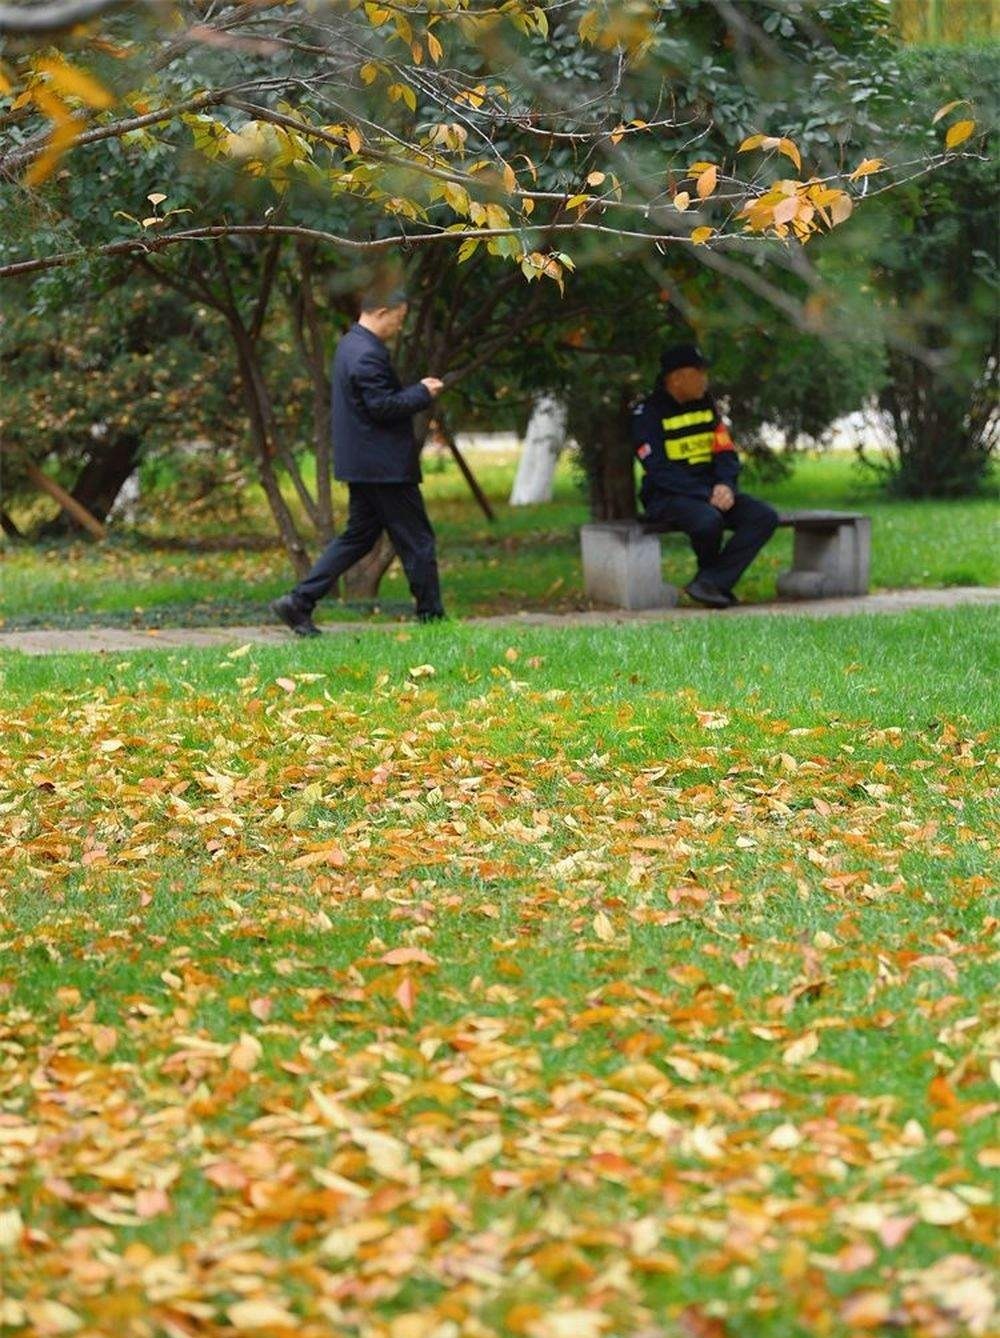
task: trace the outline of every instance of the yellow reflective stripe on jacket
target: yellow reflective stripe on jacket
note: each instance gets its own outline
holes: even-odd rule
[[[714,423],[715,415],[711,409],[707,409],[673,416],[661,420],[663,429],[667,432],[708,422]]]
[[[714,431],[697,433],[665,440],[664,447],[667,457],[672,460],[684,460],[690,463],[704,463],[711,459],[713,451]]]

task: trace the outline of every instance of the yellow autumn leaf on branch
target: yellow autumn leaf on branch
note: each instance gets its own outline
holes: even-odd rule
[[[56,125],[51,134],[42,153],[31,165],[22,179],[26,187],[37,186],[47,179],[66,151],[75,141],[83,128],[83,123],[75,118],[71,118]]]
[[[947,148],[952,149],[966,141],[973,133],[976,127],[976,121],[969,119],[956,122],[946,132],[945,143]]]
[[[718,168],[714,165],[710,165],[698,176],[696,188],[699,198],[704,199],[708,198],[716,189],[718,180]]]
[[[791,159],[795,164],[796,167],[800,172],[802,167],[801,156],[797,147],[791,139],[787,138],[782,138],[777,145],[778,151]]]
[[[598,11],[589,9],[581,18],[578,25],[578,33],[582,40],[592,43],[598,35],[600,28]]]
[[[50,85],[62,95],[75,98],[98,110],[111,107],[116,100],[114,96],[89,74],[58,57],[49,57],[39,62],[39,71],[47,76]]]
[[[853,181],[864,177],[885,167],[885,161],[880,158],[874,158],[872,159],[864,159],[850,175],[849,179]]]
[[[956,99],[945,104],[937,110],[932,119],[932,124],[936,124],[946,115],[960,106],[968,104],[966,99]]]
[[[830,214],[834,225],[842,224],[850,217],[853,211],[853,202],[850,196],[845,192],[839,192],[830,205]]]
[[[775,225],[783,225],[792,221],[799,212],[800,202],[797,196],[785,197],[773,210],[773,220]]]

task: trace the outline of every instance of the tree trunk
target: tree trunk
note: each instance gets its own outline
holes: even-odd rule
[[[301,242],[297,248],[300,264],[300,276],[298,300],[294,314],[294,328],[297,345],[309,372],[312,390],[313,441],[316,473],[316,526],[319,539],[324,546],[332,540],[334,533],[334,516],[332,498],[332,446],[329,427],[330,383],[326,368],[326,360],[320,315],[312,285],[312,261],[314,248]]]
[[[554,475],[559,456],[565,446],[567,412],[565,404],[554,395],[545,393],[536,399],[530,417],[510,499],[511,506],[531,505],[549,502],[552,498]]]
[[[31,462],[27,462],[25,468],[28,478],[37,488],[53,498],[76,523],[98,540],[104,540],[106,532],[103,525],[99,522],[78,502],[57,483],[46,475]]]
[[[887,479],[889,491],[908,498],[953,497],[976,494],[987,475],[996,444],[997,430],[991,403],[982,399],[981,388],[990,386],[994,354],[987,358],[978,382],[955,383],[955,379],[934,371],[924,361],[896,352],[889,357],[890,379],[879,401],[892,420],[896,451],[890,465],[879,470]]]
[[[141,440],[133,433],[126,433],[94,449],[69,495],[101,523],[108,518],[121,489],[136,468],[141,450]],[[78,528],[76,523],[63,511],[59,516],[41,528],[41,534],[48,537],[68,533]]]
[[[126,433],[111,442],[109,446],[94,453],[72,490],[73,497],[90,511],[101,522],[107,518],[123,485],[136,468],[141,450],[141,441],[135,433]]]
[[[241,381],[257,458],[258,474],[281,538],[298,578],[303,578],[310,568],[309,556],[295,523],[294,518],[283,497],[273,463],[274,449],[268,435],[266,406],[261,404],[260,395],[263,379],[254,348],[245,329],[236,314],[226,311],[226,315],[236,348]]]
[[[281,491],[273,461],[280,451],[272,405],[257,351],[257,343],[262,331],[276,271],[278,248],[273,243],[266,256],[254,313],[249,329],[241,317],[222,252],[215,252],[222,290],[214,288],[197,261],[192,262],[191,272],[183,277],[145,262],[145,266],[161,280],[193,301],[205,301],[224,317],[232,337],[251,437],[256,454],[258,475],[283,544],[297,576],[302,578],[310,568],[309,555]],[[308,497],[304,500],[307,513],[314,520],[315,503]],[[292,480],[300,487],[301,477],[295,470]]]
[[[246,355],[265,436],[268,446],[268,458],[278,458],[291,480],[307,518],[315,530],[319,528],[319,516],[316,502],[310,493],[296,461],[287,447],[277,426],[273,402],[257,351],[257,341],[247,340]]]
[[[615,440],[606,440],[602,445],[597,461],[597,467],[591,481],[590,493],[592,518],[597,521],[631,519],[637,516],[636,495],[632,452],[628,443],[623,444]]]
[[[24,536],[6,510],[0,507],[0,529],[9,539],[17,541],[23,540]]]
[[[459,448],[443,414],[438,411],[437,424],[440,435],[458,466],[476,501],[488,521],[495,522],[496,516],[490,503]]]
[[[387,534],[383,532],[373,548],[367,555],[352,566],[343,576],[342,580],[345,600],[377,599],[380,582],[396,556],[394,548]]]
[[[633,451],[627,430],[629,394],[627,390],[612,400],[603,397],[598,404],[582,405],[570,414],[570,427],[580,447],[582,462],[587,479],[591,517],[594,521],[632,519],[637,513]]]

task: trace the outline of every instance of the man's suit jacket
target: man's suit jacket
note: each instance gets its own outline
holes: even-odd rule
[[[386,344],[374,334],[356,322],[341,339],[334,358],[332,373],[331,426],[336,479],[350,483],[413,483],[421,481],[419,457],[412,425],[413,416],[430,405],[433,397],[422,382],[403,388],[393,367]]]

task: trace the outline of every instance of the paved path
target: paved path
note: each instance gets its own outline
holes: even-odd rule
[[[913,609],[950,608],[965,605],[994,605],[1000,603],[1000,587],[956,587],[886,592],[860,597],[747,605],[721,612],[689,607],[638,612],[602,610],[564,614],[526,613],[462,620],[469,625],[570,627],[620,625],[678,620],[772,616],[802,616],[815,617],[906,612]],[[0,631],[0,650],[16,650],[31,654],[89,651],[115,653],[137,650],[223,646],[248,643],[289,644],[289,632],[273,625],[202,628],[129,629],[93,627],[89,629]],[[401,623],[345,622],[326,623],[325,633],[334,635],[373,630],[399,632]]]

